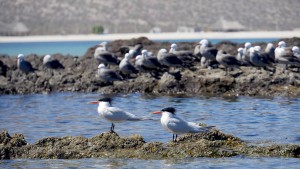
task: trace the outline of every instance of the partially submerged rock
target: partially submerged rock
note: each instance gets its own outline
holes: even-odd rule
[[[43,138],[32,144],[27,143],[22,134],[17,134],[10,136],[7,131],[0,132],[0,159],[32,158],[43,159],[68,159],[91,158],[103,157],[114,158],[128,158],[151,159],[181,158],[192,157],[229,157],[238,155],[255,156],[293,157],[300,157],[300,145],[278,145],[260,146],[248,145],[238,138],[231,135],[225,134],[216,129],[214,129],[209,132],[196,134],[188,134],[178,138],[177,142],[162,143],[160,142],[152,142],[146,143],[142,137],[138,135],[134,135],[129,137],[121,137],[112,132],[104,133],[91,138],[87,138],[79,136],[75,137],[70,136],[62,137],[49,137]]]

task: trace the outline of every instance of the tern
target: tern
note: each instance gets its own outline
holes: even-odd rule
[[[112,99],[110,98],[104,97],[106,98],[101,98],[99,99],[100,100],[88,102],[91,104],[98,104],[98,108],[97,109],[99,115],[106,120],[110,121],[112,123],[110,131],[113,132],[115,127],[114,123],[118,122],[127,121],[139,121],[144,119],[135,116],[135,115],[125,111],[119,108],[115,107],[112,106]]]
[[[176,116],[175,111],[176,111],[175,108],[171,107],[167,107],[159,111],[152,112],[152,114],[162,114],[161,119],[161,123],[164,128],[172,133],[173,133],[173,140],[175,143],[178,135],[178,134],[193,133],[197,133],[208,132],[212,127],[216,127],[215,126],[211,126],[205,127],[200,126],[195,123],[191,122],[187,122],[180,118]]]

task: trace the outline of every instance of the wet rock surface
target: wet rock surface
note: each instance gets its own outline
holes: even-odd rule
[[[260,96],[291,96],[300,97],[300,73],[292,69],[285,73],[282,72],[282,67],[278,66],[275,73],[252,67],[241,67],[241,70],[231,70],[227,76],[222,68],[210,69],[212,70],[200,68],[200,61],[194,61],[191,67],[176,69],[170,73],[166,72],[157,77],[153,77],[148,73],[140,73],[134,77],[128,78],[123,81],[119,81],[112,84],[103,83],[97,79],[96,74],[98,63],[93,57],[93,53],[96,47],[91,47],[83,57],[64,56],[59,54],[53,55],[53,59],[57,59],[64,65],[65,69],[54,70],[45,68],[42,64],[42,57],[33,54],[24,58],[31,63],[38,70],[33,73],[26,74],[17,69],[17,63],[16,58],[7,56],[0,56],[0,94],[18,94],[41,93],[58,92],[62,91],[83,92],[118,93],[131,93],[135,92],[159,94],[216,95],[234,96],[237,95]],[[109,43],[109,50],[117,54],[120,60],[123,56],[118,51],[121,46],[127,45],[132,46],[138,43],[143,44],[144,48],[155,53],[162,48],[169,49],[170,43],[164,42],[154,42],[142,37],[137,39],[125,40],[119,40]],[[222,49],[232,54],[236,54],[237,48],[243,46],[243,44],[238,44],[226,41],[214,45],[219,49]],[[196,43],[178,43],[179,50],[188,50],[193,51]],[[300,38],[293,38],[289,39],[282,39],[287,42],[287,46],[300,46]],[[256,43],[255,45],[261,45],[263,50],[267,43]],[[112,65],[112,69],[118,70],[118,67]]]
[[[110,132],[100,134],[91,138],[87,138],[79,136],[75,137],[71,136],[61,137],[51,137],[43,138],[32,144],[27,143],[22,134],[15,134],[11,137],[7,131],[2,131],[0,134],[0,159],[34,158],[39,159],[68,159],[91,158],[103,157],[114,158],[127,158],[150,159],[184,158],[191,157],[228,157],[240,155],[249,156],[295,157],[300,158],[300,145],[275,145],[261,146],[249,145],[238,138],[228,134],[225,134],[216,129],[212,129],[210,132],[197,134],[188,134],[178,138],[176,142],[163,143],[159,142],[150,142],[146,143],[142,137],[138,135],[133,135],[129,137],[120,137],[118,134]]]

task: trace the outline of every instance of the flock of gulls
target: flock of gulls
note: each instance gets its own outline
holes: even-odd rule
[[[193,62],[198,61],[202,68],[212,69],[221,65],[225,68],[227,74],[229,68],[240,68],[240,66],[260,67],[268,71],[275,71],[275,65],[280,64],[285,66],[284,70],[291,66],[296,66],[299,70],[300,64],[300,54],[299,47],[295,46],[291,47],[286,47],[285,41],[280,41],[276,49],[273,43],[269,43],[263,52],[260,46],[253,46],[248,42],[245,43],[244,48],[239,48],[236,54],[230,54],[223,50],[219,50],[212,46],[208,40],[202,39],[193,51],[183,51],[177,50],[177,44],[172,44],[169,50],[165,49],[160,49],[156,56],[151,52],[147,51],[140,43],[133,47],[127,47],[119,48],[124,57],[120,61],[114,52],[112,53],[107,50],[107,42],[100,43],[95,50],[93,58],[99,62],[98,68],[96,75],[101,81],[109,83],[116,81],[121,81],[129,77],[133,74],[144,73],[149,73],[155,77],[164,71],[170,72],[175,69],[184,67],[189,68]],[[161,119],[162,126],[173,134],[173,141],[176,141],[178,134],[208,132],[213,126],[203,127],[191,122],[187,122],[175,115],[175,108],[171,107],[167,107],[159,111],[153,112],[153,114],[162,114]],[[98,104],[98,112],[101,117],[111,122],[111,131],[114,132],[115,124],[113,123],[125,121],[136,121],[145,120],[121,109],[113,106],[111,98],[102,98],[98,100],[90,102],[92,104]],[[24,54],[19,54],[17,64],[19,69],[26,73],[32,72],[36,70],[32,66],[25,58]],[[43,59],[44,66],[53,69],[60,69],[65,67],[57,60],[52,59],[51,55],[46,55]],[[109,68],[112,66],[118,66],[118,71]]]
[[[210,69],[219,67],[220,65],[225,68],[227,76],[229,69],[236,68],[240,69],[240,66],[244,66],[259,67],[269,71],[275,72],[275,68],[276,64],[285,65],[284,71],[290,66],[300,68],[300,54],[299,47],[295,46],[291,47],[286,47],[286,43],[284,41],[280,41],[275,49],[275,45],[269,42],[263,52],[260,46],[252,46],[250,42],[245,43],[244,48],[240,48],[237,50],[237,54],[230,54],[223,50],[219,50],[211,45],[211,44],[207,39],[203,39],[195,47],[194,51],[177,50],[178,46],[175,43],[170,46],[170,49],[160,49],[155,57],[152,51],[151,53],[140,44],[138,44],[132,47],[121,47],[119,51],[122,53],[122,59],[119,59],[116,54],[107,50],[107,42],[100,43],[95,50],[94,57],[99,63],[98,69],[96,75],[99,80],[107,83],[111,83],[114,81],[121,81],[132,76],[133,74],[137,75],[139,73],[149,73],[153,76],[157,77],[163,72],[174,70],[177,68],[189,68],[198,61],[201,67]],[[18,68],[26,73],[36,71],[29,62],[25,60],[25,56],[22,54],[18,54]],[[60,69],[65,67],[57,60],[53,59],[50,54],[43,57],[43,63],[45,67],[53,69]],[[118,70],[110,69],[111,66],[118,66]]]

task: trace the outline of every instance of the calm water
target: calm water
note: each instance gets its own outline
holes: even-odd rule
[[[146,141],[152,141],[169,142],[173,135],[164,130],[159,123],[160,115],[155,115],[149,113],[161,109],[167,106],[173,106],[177,108],[179,116],[189,121],[214,125],[223,132],[235,135],[248,142],[255,144],[267,144],[300,143],[300,118],[299,114],[300,110],[299,98],[288,98],[284,97],[270,98],[239,97],[233,98],[209,97],[170,97],[164,96],[156,97],[148,95],[132,94],[128,95],[119,95],[113,96],[113,105],[116,106],[140,116],[145,116],[153,118],[153,120],[138,122],[131,122],[117,123],[115,128],[117,133],[122,136],[129,136],[133,134],[139,134],[143,136]],[[103,132],[109,131],[110,123],[98,117],[97,110],[97,105],[86,104],[87,102],[98,99],[102,95],[93,93],[54,93],[47,95],[38,94],[28,95],[0,95],[0,130],[6,129],[12,134],[17,132],[24,133],[27,141],[33,143],[41,138],[51,136],[67,136],[65,135],[92,137]],[[300,159],[287,158],[263,158],[233,157],[235,158],[210,159],[206,158],[188,159],[176,161],[170,161],[160,160],[156,161],[125,159],[92,159],[70,160],[16,160],[0,161],[0,168],[21,168],[25,166],[29,168],[68,168],[96,168],[100,167],[107,168],[123,167],[128,168],[147,165],[150,169],[154,167],[171,168],[206,166],[203,168],[216,167],[234,167],[238,168],[246,165],[250,168],[257,168],[257,163],[263,168],[267,167],[283,168],[288,166],[288,168],[296,168],[293,166],[300,166]]]
[[[0,54],[5,54],[11,56],[16,56],[20,53],[22,53],[26,55],[31,54],[43,55],[48,54],[55,54],[60,53],[64,55],[68,55],[69,54],[75,56],[83,56],[89,47],[95,46],[95,45],[100,43],[100,41],[75,41],[71,42],[27,42],[5,43],[0,43]],[[271,42],[279,39],[272,38],[268,38],[270,39],[230,39],[230,41],[238,43],[253,42],[251,43],[258,42]],[[166,39],[161,41],[168,42],[196,42],[200,40],[193,40],[195,39],[189,40],[190,39],[179,40],[173,41],[175,40],[168,40]],[[223,39],[208,39],[214,44],[223,41]]]
[[[112,168],[110,169],[119,168],[142,168],[146,169],[161,168],[171,169],[184,168],[200,168],[204,169],[209,168],[234,168],[238,169],[243,168],[271,168],[282,169],[291,168],[295,169],[299,168],[300,159],[292,158],[253,158],[235,157],[230,158],[207,158],[187,159],[165,160],[149,160],[127,159],[90,159],[68,160],[22,160],[8,160],[0,161],[0,166],[2,169],[21,168],[39,169],[41,168],[45,169],[52,168],[62,169],[63,168],[71,169],[82,168],[87,168],[89,169],[94,168]]]

